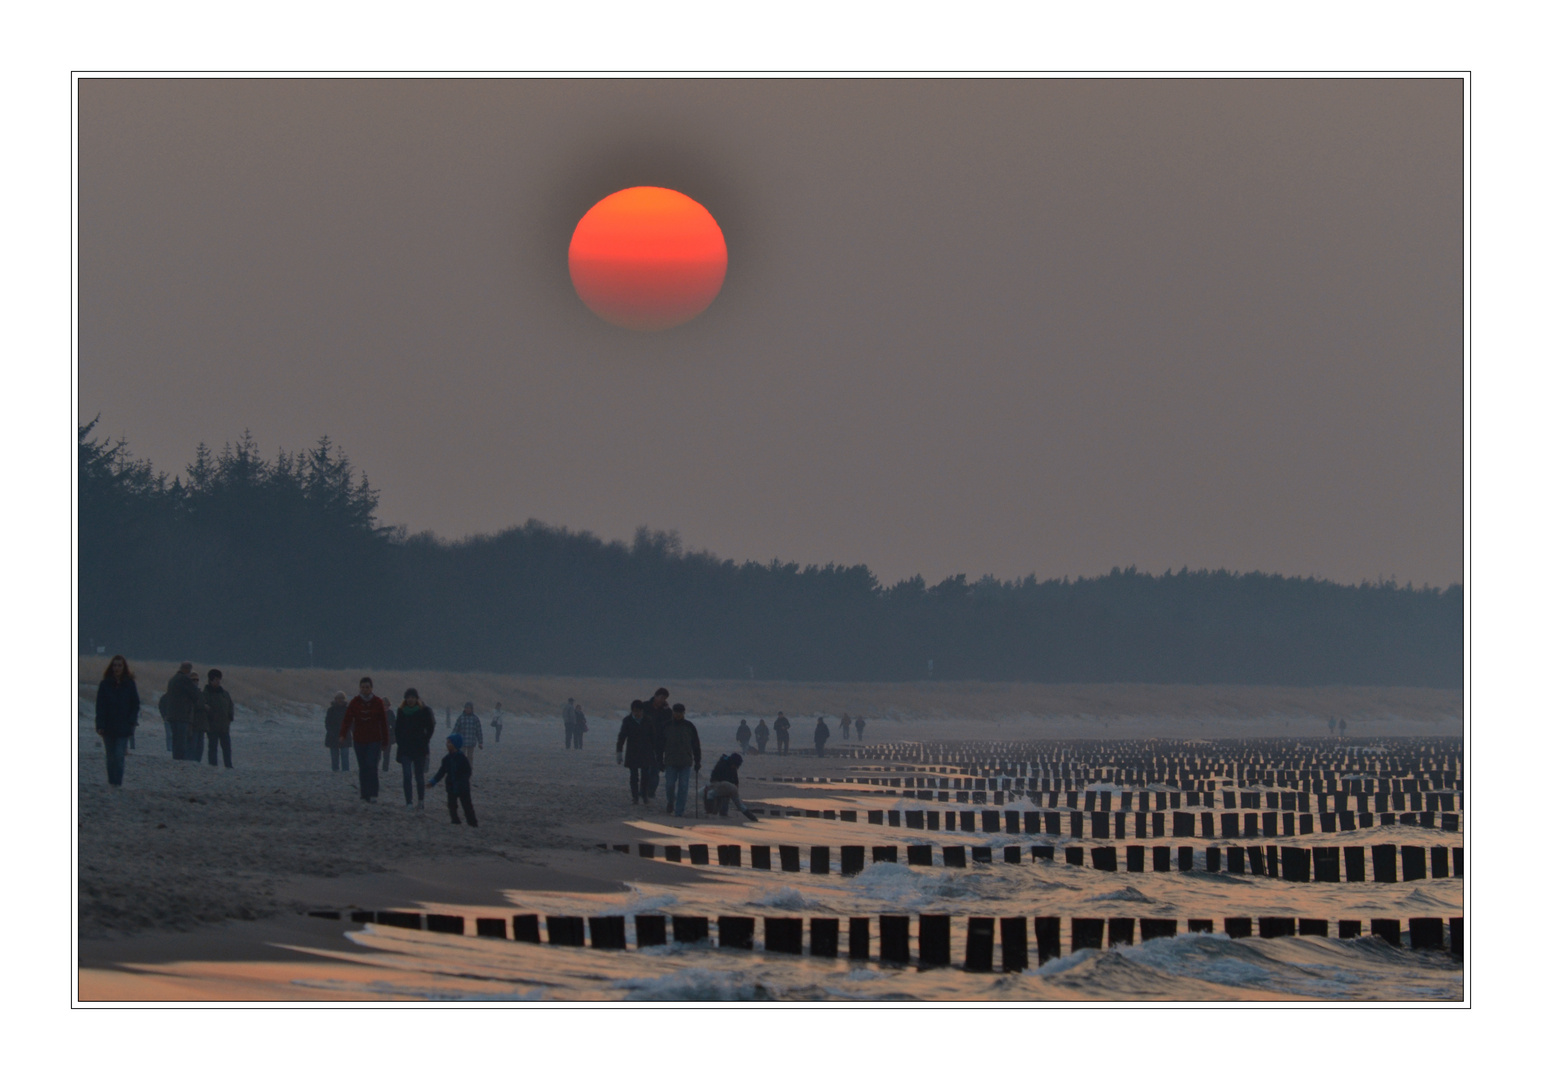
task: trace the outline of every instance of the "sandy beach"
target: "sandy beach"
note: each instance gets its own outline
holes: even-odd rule
[[[697,875],[692,869],[597,851],[596,844],[622,842],[671,825],[660,812],[638,815],[612,751],[620,708],[654,684],[422,672],[373,672],[378,689],[394,700],[407,685],[416,685],[443,721],[444,704],[473,700],[486,728],[494,699],[504,702],[505,732],[476,756],[475,797],[481,827],[450,826],[442,793],[431,791],[424,811],[404,808],[398,765],[383,776],[379,803],[359,799],[356,772],[333,773],[322,740],[322,707],[336,689],[352,689],[357,673],[225,667],[225,683],[237,702],[233,770],[171,760],[153,704],[173,665],[141,664],[137,672],[146,710],[122,790],[110,790],[90,718],[94,679],[82,679],[79,721],[78,804],[79,955],[83,997],[170,994],[137,966],[241,961],[288,965],[323,962],[272,943],[359,949],[304,912],[317,907],[382,907],[428,903],[501,905],[511,890],[620,895],[652,882],[685,888]],[[1089,736],[1210,738],[1282,734],[1319,735],[1329,714],[1349,720],[1352,735],[1451,735],[1460,731],[1460,694],[1439,691],[1351,688],[1009,686],[996,684],[832,685],[662,681],[697,719],[707,762],[729,748],[740,716],[772,716],[781,708],[793,718],[796,760],[779,759],[775,772],[810,773],[812,714],[868,716],[867,741]],[[586,706],[591,728],[584,751],[564,751],[558,709],[569,694]],[[787,801],[797,790],[768,782],[773,770],[752,754],[744,769],[746,798]],[[738,816],[710,827],[717,834],[737,826]]]

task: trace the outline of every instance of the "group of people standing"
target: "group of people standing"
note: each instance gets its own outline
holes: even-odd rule
[[[648,701],[637,699],[631,703],[630,713],[622,722],[615,748],[618,763],[629,768],[629,782],[633,803],[650,803],[656,793],[661,770],[665,781],[664,809],[677,817],[683,817],[694,773],[699,775],[702,755],[699,733],[687,716],[683,704],[670,705],[668,688],[659,687]]]
[[[206,685],[199,687],[199,677],[190,662],[183,662],[171,678],[158,703],[165,731],[166,749],[176,761],[202,761],[205,741],[208,747],[208,764],[217,766],[222,752],[224,767],[233,769],[230,733],[234,710],[231,695],[222,687],[222,672],[211,668]],[[104,744],[109,787],[122,787],[127,752],[134,744],[141,706],[137,682],[125,657],[118,653],[111,658],[99,684],[95,704],[95,729]]]
[[[791,723],[783,712],[779,712],[774,723],[768,727],[763,717],[754,729],[750,728],[746,720],[741,720],[735,736],[741,747],[742,753],[748,754],[752,738],[760,754],[764,754],[771,734],[774,729],[777,742],[777,753],[784,756],[789,753]],[[823,716],[817,718],[814,734],[815,752],[822,758],[825,746],[831,734]],[[849,739],[853,722],[849,715],[843,714],[840,723],[842,738]],[[866,722],[864,718],[858,717],[855,722],[858,741],[861,741]]]

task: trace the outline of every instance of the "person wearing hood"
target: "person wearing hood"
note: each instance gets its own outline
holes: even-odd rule
[[[465,811],[467,824],[476,828],[478,824],[471,800],[470,787],[472,763],[462,751],[462,738],[457,734],[451,734],[446,741],[447,753],[442,759],[440,768],[428,783],[429,787],[436,786],[440,779],[446,779],[446,791],[451,822],[456,825],[461,823],[457,810],[457,804]]]
[[[790,745],[790,722],[783,712],[779,712],[773,726],[776,736],[779,755],[785,756],[789,751]]]
[[[345,740],[341,733],[343,718],[347,710],[348,698],[344,692],[338,690],[327,710],[324,720],[324,746],[330,750],[332,771],[349,771],[349,749],[352,745],[351,740]]]
[[[758,817],[744,805],[740,796],[738,784],[738,768],[743,762],[743,758],[736,753],[722,755],[710,774],[709,782],[703,790],[703,799],[708,816],[715,812],[726,818],[730,804],[737,808],[751,822],[758,821]]]
[[[99,685],[95,703],[95,729],[103,743],[106,756],[107,777],[110,788],[121,788],[129,739],[137,725],[141,705],[135,680],[124,656],[112,656]]]
[[[768,743],[770,735],[770,730],[764,718],[760,718],[755,729],[755,739],[758,750],[763,755],[766,751],[766,747]]]
[[[396,730],[397,761],[401,766],[405,803],[408,808],[413,807],[413,788],[415,782],[418,810],[423,808],[426,766],[436,722],[432,709],[422,702],[415,688],[407,688],[397,713]]]
[[[736,731],[736,739],[739,743],[741,748],[741,753],[747,755],[749,751],[749,746],[753,736],[753,733],[745,719],[741,719],[740,725]]]
[[[824,716],[820,716],[817,720],[814,735],[814,740],[817,756],[823,757],[825,745],[829,738],[831,733],[829,726],[825,722]]]
[[[233,701],[229,693],[222,687],[222,672],[218,669],[210,669],[195,714],[203,726],[208,739],[208,763],[212,766],[218,766],[218,756],[222,751],[225,769],[233,768],[230,735],[230,731],[233,720]]]
[[[676,703],[673,707],[671,717],[663,728],[663,760],[665,768],[665,806],[677,817],[683,817],[691,785],[692,768],[699,773],[701,761],[701,746],[698,732],[694,724],[686,718],[684,705]]]
[[[619,731],[615,750],[618,764],[628,768],[632,804],[651,802],[652,792],[647,789],[647,778],[650,771],[656,776],[657,753],[653,739],[653,729],[645,713],[645,703],[637,698],[631,704],[631,711],[623,720]]]

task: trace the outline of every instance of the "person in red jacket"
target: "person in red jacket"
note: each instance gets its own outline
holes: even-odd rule
[[[359,683],[360,693],[349,703],[342,722],[340,737],[345,741],[351,738],[359,768],[359,786],[361,798],[373,803],[380,792],[378,767],[383,753],[390,741],[390,736],[385,704],[382,698],[374,696],[372,679],[364,676]]]

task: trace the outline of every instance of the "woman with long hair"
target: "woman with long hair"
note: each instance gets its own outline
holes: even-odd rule
[[[135,681],[125,657],[118,653],[112,657],[105,671],[97,692],[95,728],[104,743],[109,786],[122,787],[126,755],[129,741],[138,722],[140,702]]]

